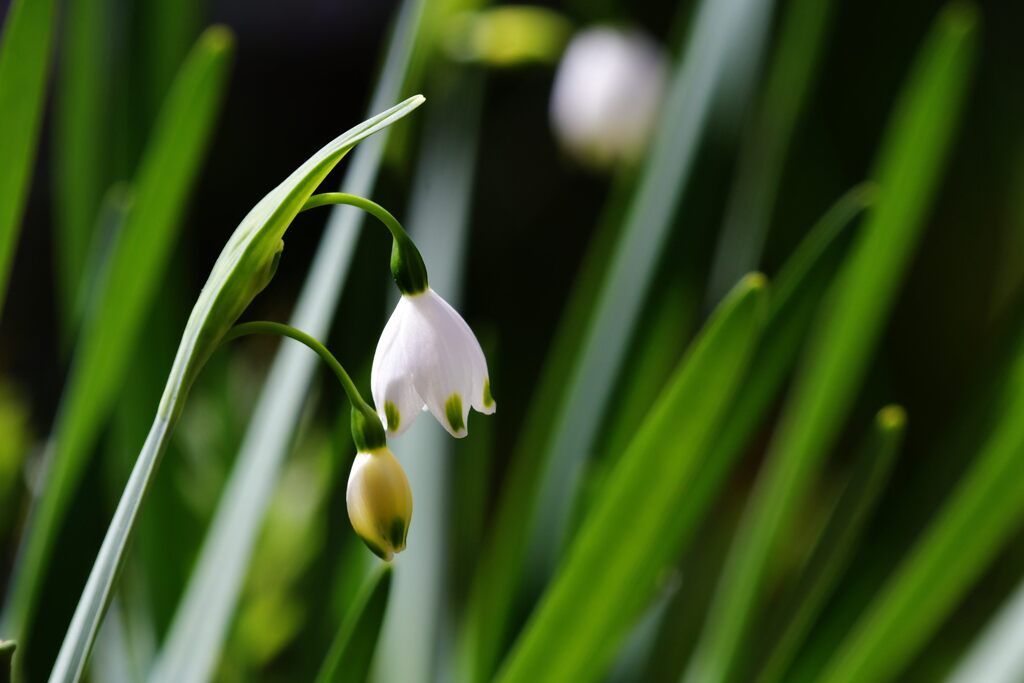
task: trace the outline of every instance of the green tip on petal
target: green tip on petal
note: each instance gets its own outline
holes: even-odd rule
[[[392,521],[390,533],[390,541],[396,552],[400,552],[405,548],[407,527],[406,521],[396,516]]]
[[[493,397],[491,393],[491,389],[489,379],[486,379],[484,383],[483,392],[483,404],[485,408],[489,408],[494,405],[494,401]]]
[[[400,414],[396,405],[390,401],[385,401],[384,410],[386,421],[386,426],[389,431],[395,431],[399,429],[400,423]]]
[[[363,542],[372,553],[385,562],[391,562],[394,557],[394,553],[387,550],[381,547],[372,541],[366,538],[362,538]]]
[[[465,428],[461,398],[458,393],[453,393],[445,403],[445,411],[446,417],[452,430],[457,433],[463,431]]]

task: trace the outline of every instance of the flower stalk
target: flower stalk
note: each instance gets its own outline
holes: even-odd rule
[[[349,205],[362,209],[376,218],[389,230],[393,238],[393,245],[391,259],[391,271],[395,282],[402,294],[412,296],[426,291],[429,287],[426,268],[420,252],[399,221],[389,212],[377,203],[360,196],[337,192],[331,192],[312,195],[302,207],[301,211],[328,205]]]
[[[285,324],[267,321],[256,321],[235,325],[225,336],[225,342],[236,338],[253,334],[270,334],[288,337],[305,345],[318,354],[332,370],[341,384],[352,406],[351,425],[353,440],[359,452],[367,452],[386,447],[386,438],[382,426],[375,410],[365,401],[347,372],[337,359],[321,342],[304,332]]]

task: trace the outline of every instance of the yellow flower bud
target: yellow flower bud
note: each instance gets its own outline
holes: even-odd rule
[[[412,514],[412,495],[406,474],[392,452],[386,446],[357,454],[349,476],[346,497],[348,513],[353,527],[372,552],[386,561],[391,561],[394,555],[405,549],[406,537]]]

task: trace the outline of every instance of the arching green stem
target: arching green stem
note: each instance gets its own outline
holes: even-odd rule
[[[421,293],[427,289],[428,285],[427,271],[419,251],[398,220],[389,212],[377,203],[360,196],[337,192],[312,195],[302,207],[301,211],[328,205],[349,205],[362,209],[376,218],[388,228],[394,238],[391,260],[391,270],[397,286],[403,294],[412,296]]]
[[[225,336],[222,343],[240,337],[253,334],[270,334],[288,337],[305,345],[318,354],[332,370],[341,384],[352,406],[352,434],[357,449],[361,452],[367,452],[386,446],[386,438],[379,417],[375,411],[363,398],[347,372],[331,352],[319,341],[305,332],[284,324],[266,321],[257,321],[239,324],[231,328]]]

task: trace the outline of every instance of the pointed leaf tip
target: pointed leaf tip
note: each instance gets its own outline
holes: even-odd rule
[[[903,428],[906,422],[907,418],[906,412],[902,406],[895,404],[891,404],[880,409],[876,416],[876,424],[882,429],[888,431],[895,431]]]
[[[953,28],[963,32],[967,32],[975,29],[979,21],[979,12],[977,7],[974,2],[957,0],[948,4],[943,10],[942,16],[942,20]]]
[[[203,33],[200,39],[201,43],[206,49],[217,52],[221,52],[232,49],[235,41],[234,33],[227,25],[218,24],[209,27]]]
[[[750,290],[764,290],[768,285],[768,279],[762,272],[752,272],[743,277],[742,284],[743,288]]]

